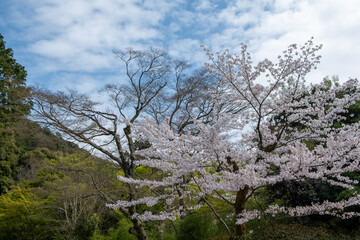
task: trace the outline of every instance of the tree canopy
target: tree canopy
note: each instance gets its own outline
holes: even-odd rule
[[[29,98],[30,94],[30,89],[26,85],[26,78],[27,74],[24,67],[15,60],[13,56],[13,52],[11,48],[6,48],[4,38],[0,33],[0,99],[1,103],[0,108],[0,117],[2,126],[7,121],[16,119],[16,113],[21,115],[29,113],[31,107],[31,103]]]
[[[16,62],[16,61],[13,57],[13,53],[11,48],[6,48],[3,36],[0,33],[0,193],[6,192],[9,188],[11,184],[13,184],[17,174],[17,170],[19,154],[19,150],[15,143],[12,125],[21,117],[29,113],[31,107],[30,94],[30,89],[26,87],[26,72],[23,66]]]

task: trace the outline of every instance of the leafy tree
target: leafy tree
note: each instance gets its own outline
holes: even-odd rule
[[[231,107],[221,109],[231,109],[234,103],[238,104],[237,111],[224,111],[207,124],[196,122],[196,134],[178,133],[165,124],[160,124],[150,119],[139,124],[134,130],[138,138],[148,140],[152,147],[136,152],[146,158],[136,162],[163,171],[163,178],[155,180],[149,179],[139,180],[127,176],[118,178],[123,182],[149,188],[163,193],[142,198],[135,201],[119,201],[112,207],[117,208],[124,206],[165,202],[172,207],[172,211],[154,212],[146,212],[136,217],[144,221],[164,219],[175,220],[186,212],[207,205],[224,225],[231,239],[239,239],[246,236],[245,223],[252,219],[275,215],[301,216],[315,214],[325,214],[349,219],[360,214],[343,209],[360,204],[360,195],[353,191],[346,199],[333,202],[312,202],[305,206],[285,207],[274,204],[262,209],[249,209],[246,204],[256,193],[269,186],[286,181],[321,180],[332,186],[351,190],[358,182],[346,176],[347,172],[359,170],[359,160],[360,123],[356,122],[334,128],[334,123],[345,119],[343,115],[360,97],[359,84],[357,80],[352,80],[325,91],[326,84],[319,84],[309,87],[305,86],[305,77],[319,62],[320,56],[316,53],[322,46],[315,46],[311,40],[299,47],[293,43],[278,59],[278,63],[274,63],[266,59],[254,65],[244,44],[240,55],[231,55],[228,51],[215,55],[205,48],[211,62],[207,66],[209,70],[220,76],[220,85],[223,95],[215,97],[215,101],[226,96]],[[233,208],[237,226],[234,234],[212,203],[212,199],[219,199]],[[309,141],[317,142],[316,147],[308,148]],[[275,122],[271,120],[280,115],[282,121]],[[342,92],[343,98],[337,97]]]
[[[113,164],[99,159],[95,160],[89,154],[79,153],[75,154],[57,154],[56,159],[45,159],[41,169],[37,170],[37,175],[35,179],[31,181],[26,181],[27,186],[31,186],[34,193],[39,197],[43,199],[51,197],[51,201],[45,206],[50,210],[47,216],[48,222],[54,222],[55,228],[59,231],[59,235],[66,239],[89,239],[94,233],[99,223],[109,221],[109,217],[113,219],[110,209],[105,207],[106,201],[103,195],[112,196],[111,192],[122,190],[114,184],[114,171]],[[103,226],[101,230],[105,230],[116,225],[117,221],[113,221],[113,223],[108,222],[109,226]]]
[[[27,74],[23,66],[16,62],[16,61],[13,57],[13,53],[11,48],[5,48],[5,42],[2,35],[0,33],[0,99],[1,103],[0,108],[0,113],[1,125],[3,128],[5,124],[15,119],[19,116],[29,113],[31,107],[31,103],[29,97],[30,89],[25,86],[26,76]]]
[[[0,233],[0,239],[7,239],[4,235],[12,239],[90,239],[97,230],[105,234],[109,229],[118,226],[119,214],[104,206],[107,202],[100,194],[99,189],[111,197],[113,192],[121,191],[121,185],[115,181],[115,169],[112,163],[98,159],[96,160],[87,154],[82,153],[70,154],[52,151],[42,148],[29,152],[31,159],[37,159],[36,171],[31,169],[37,173],[29,179],[25,179],[7,193],[0,196]]]
[[[13,183],[16,176],[16,170],[18,162],[19,150],[15,144],[14,133],[12,127],[14,122],[15,122],[21,117],[29,112],[31,107],[31,103],[29,99],[29,88],[25,87],[26,76],[26,72],[23,66],[19,65],[13,57],[13,53],[11,48],[5,48],[5,42],[2,35],[0,33],[0,194],[6,192]]]
[[[15,187],[8,193],[0,196],[0,239],[47,239],[51,236],[51,232],[47,232],[45,220],[40,213],[41,211],[40,205],[43,204],[39,198],[28,189],[22,189],[19,187]]]

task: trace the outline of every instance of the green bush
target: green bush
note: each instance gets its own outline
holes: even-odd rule
[[[19,187],[15,187],[8,193],[0,196],[0,239],[19,239],[24,240],[39,239],[48,239],[52,234],[46,226],[46,220],[38,215],[39,211],[40,202],[33,193],[26,189],[22,189]]]
[[[106,235],[101,234],[100,231],[96,231],[92,238],[89,239],[93,240],[136,240],[137,238],[133,235],[128,232],[129,229],[132,225],[130,221],[124,217],[121,217],[116,228],[111,228]]]
[[[194,214],[190,214],[180,222],[180,229],[179,233],[178,240],[186,240],[190,239],[195,240],[205,239],[215,235],[217,233],[218,229],[216,223],[210,213],[192,213]]]

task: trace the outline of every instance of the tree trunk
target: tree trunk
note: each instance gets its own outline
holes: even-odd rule
[[[136,213],[137,213],[136,208],[136,206],[133,206],[129,207],[129,214],[130,219],[134,226],[129,229],[129,233],[133,234],[134,235],[139,239],[137,240],[148,240],[148,237],[143,225],[142,224],[140,220],[136,218],[131,218],[132,215]],[[130,200],[136,200],[137,198],[137,193],[133,184],[128,184],[129,188]]]
[[[130,233],[136,236],[138,240],[148,240],[148,238],[144,228],[142,224],[139,220],[135,218],[136,219],[131,219],[132,222],[134,226],[129,229],[129,233]]]
[[[245,208],[246,198],[248,192],[248,188],[247,187],[237,192],[236,196],[235,207],[235,216],[237,216],[242,213]],[[236,226],[236,235],[238,239],[245,239],[246,237],[246,226],[244,222],[243,224],[237,225]]]
[[[148,240],[148,237],[143,225],[142,224],[140,220],[136,218],[132,218],[131,216],[135,213],[136,213],[136,208],[137,207],[133,206],[127,209],[123,208],[120,208],[121,212],[132,222],[133,226],[134,227],[130,227],[128,231],[131,235],[132,234],[137,237],[138,240]]]

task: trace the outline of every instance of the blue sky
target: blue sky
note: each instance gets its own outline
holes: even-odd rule
[[[120,63],[113,57],[112,50],[130,47],[144,49],[150,46],[167,48],[172,56],[182,58],[200,66],[206,59],[200,44],[219,52],[227,48],[234,52],[238,51],[240,43],[247,43],[256,61],[266,57],[273,59],[291,43],[303,43],[313,36],[316,43],[324,44],[321,54],[323,58],[318,70],[309,75],[309,81],[318,82],[325,76],[338,75],[342,81],[360,76],[360,0],[258,0],[201,0],[195,1],[171,0],[1,0],[0,15],[0,32],[5,38],[8,47],[13,48],[16,59],[28,70],[28,85],[40,84],[53,90],[71,88],[83,92],[94,92],[106,83],[122,80]]]

